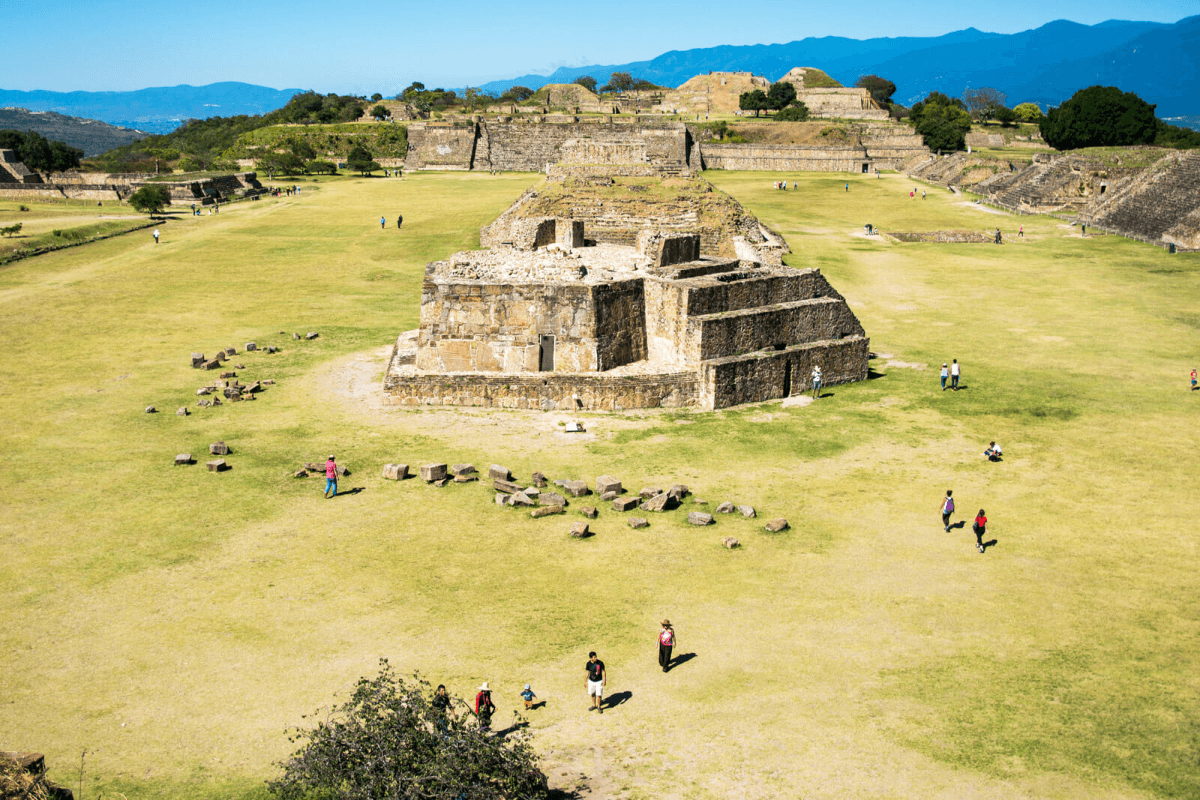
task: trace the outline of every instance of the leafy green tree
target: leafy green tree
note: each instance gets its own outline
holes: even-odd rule
[[[369,112],[370,116],[376,119],[382,120],[390,117],[391,113],[389,109],[381,104],[377,104]]]
[[[322,174],[336,174],[337,170],[336,164],[326,160],[311,160],[305,166],[305,171],[309,173]]]
[[[742,110],[751,110],[755,112],[755,117],[759,116],[760,111],[770,108],[767,95],[760,89],[756,89],[741,94],[739,97],[739,108]]]
[[[1016,105],[1013,110],[1019,119],[1026,122],[1038,122],[1043,116],[1041,109],[1037,104],[1030,102],[1027,102]]]
[[[127,201],[133,208],[141,213],[147,213],[152,217],[171,204],[169,191],[166,186],[150,184],[140,187],[129,196]]]
[[[15,223],[15,224],[1,228],[0,229],[0,234],[10,237],[20,232],[23,226],[23,223]]]
[[[597,82],[592,76],[582,76],[575,79],[574,83],[580,85],[594,93],[597,91]]]
[[[892,81],[873,74],[860,76],[855,83],[855,87],[867,89],[873,100],[886,110],[892,106],[892,99],[897,87]]]
[[[374,161],[372,156],[366,148],[360,145],[355,145],[348,154],[346,163],[348,168],[365,176],[376,170],[382,169],[381,165]]]
[[[370,100],[377,103],[383,99],[383,95],[379,93],[375,93],[371,95]]]
[[[511,103],[518,103],[526,101],[535,94],[534,90],[523,86],[513,86],[497,98],[502,102]]]
[[[1056,149],[1065,150],[1096,146],[1122,146],[1154,143],[1157,134],[1159,121],[1155,118],[1155,106],[1147,103],[1132,92],[1123,92],[1117,87],[1092,86],[1078,91],[1059,107],[1050,109],[1038,125],[1045,142]]]
[[[284,153],[268,153],[258,160],[256,169],[261,172],[266,172],[268,176],[273,178],[276,174],[293,175],[303,172],[305,168],[305,161],[290,151]]]
[[[929,96],[914,105],[909,114],[917,133],[923,136],[926,146],[935,151],[958,150],[965,148],[965,135],[971,129],[972,120],[962,100],[951,98],[940,92],[932,92]]]
[[[635,81],[630,73],[617,71],[611,74],[608,82],[605,86],[601,88],[601,92],[615,92],[622,93],[631,91],[636,88]]]
[[[396,674],[384,658],[378,676],[359,680],[348,700],[337,706],[311,729],[297,731],[290,741],[301,743],[299,749],[283,764],[281,777],[268,783],[268,790],[282,800],[423,800],[430,798],[532,800],[548,796],[547,784],[527,735],[520,732],[500,738],[486,734],[475,722],[474,716],[462,700],[451,701],[457,713],[434,706],[429,684],[418,675],[407,681]]]
[[[774,119],[778,121],[804,121],[808,120],[810,112],[807,106],[802,102],[797,102],[776,113]]]
[[[766,95],[768,107],[777,111],[784,109],[795,101],[797,96],[795,85],[789,82],[780,81],[771,85]]]
[[[69,146],[62,142],[49,140],[33,131],[0,130],[0,149],[13,149],[20,160],[29,169],[40,172],[58,172],[79,168],[84,151]]]
[[[1004,127],[1012,127],[1018,119],[1015,110],[1002,106],[997,106],[993,112],[994,118]]]

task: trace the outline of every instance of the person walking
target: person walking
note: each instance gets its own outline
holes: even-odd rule
[[[812,396],[814,400],[819,398],[821,389],[822,379],[821,371],[819,366],[815,365],[814,366],[811,377],[813,392]]]
[[[159,242],[160,232],[157,228],[153,232],[153,237],[157,245]]]
[[[497,710],[491,698],[491,691],[486,681],[484,681],[479,688],[475,701],[475,712],[479,720],[481,732],[490,732],[492,714]]]
[[[845,185],[845,191],[848,192],[849,190],[849,186],[848,181]]]
[[[1190,382],[1192,391],[1196,391],[1198,387],[1197,384],[1197,368],[1192,368],[1190,375]]]
[[[950,527],[950,518],[955,509],[955,505],[952,495],[952,490],[947,489],[945,497],[942,502],[941,507],[942,518],[945,531],[949,533]]]
[[[665,618],[661,624],[662,628],[659,635],[659,664],[664,673],[668,672],[672,656],[673,648],[676,642],[675,633],[669,620]]]
[[[386,226],[386,222],[385,218],[381,215],[380,221],[381,225],[381,229],[384,229]]]
[[[337,483],[338,473],[334,455],[331,454],[328,458],[325,465],[325,469],[327,480],[325,491],[325,497],[328,499],[336,496],[337,492]]]
[[[1019,228],[1018,236],[1019,238],[1023,238],[1024,236],[1023,223]]]
[[[606,669],[603,661],[599,660],[595,651],[591,651],[585,668],[587,674],[586,681],[586,688],[591,701],[590,711],[593,707],[601,714],[603,713],[602,702],[603,693],[606,682]]]
[[[941,391],[945,391],[947,387],[947,382],[949,375],[949,369],[947,363],[944,362],[941,368],[940,375]]]
[[[957,391],[959,388],[960,372],[960,365],[955,358],[952,362],[950,374],[951,378],[951,387],[953,391]]]
[[[987,519],[985,515],[985,511],[981,507],[973,523],[973,530],[977,538],[977,549],[980,554],[984,553],[985,549],[983,541],[983,537],[986,532]]]
[[[400,229],[402,225],[403,218],[402,215],[398,214],[397,217],[397,228]]]

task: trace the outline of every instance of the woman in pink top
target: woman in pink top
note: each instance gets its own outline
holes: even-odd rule
[[[325,465],[325,468],[327,480],[325,492],[326,499],[337,496],[337,467],[334,456],[331,453]]]
[[[672,656],[672,650],[676,643],[675,633],[669,620],[665,619],[661,622],[662,628],[659,635],[659,663],[664,673],[668,671]]]

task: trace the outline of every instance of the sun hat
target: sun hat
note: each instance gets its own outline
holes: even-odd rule
[[[480,691],[490,691],[490,687],[489,687],[487,682],[485,681],[484,681],[479,688]]]
[[[330,459],[328,460],[335,460],[335,456],[332,454],[330,454],[328,458]]]
[[[666,627],[670,627],[671,625],[670,621],[668,619],[664,619],[661,624],[662,625]]]

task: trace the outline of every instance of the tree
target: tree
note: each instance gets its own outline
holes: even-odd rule
[[[325,160],[314,160],[308,162],[305,166],[305,171],[309,173],[324,174],[322,173],[336,174],[337,170],[336,164]]]
[[[802,102],[797,102],[776,113],[774,119],[778,121],[806,121],[809,117],[809,108]]]
[[[1003,106],[999,106],[994,109],[994,118],[1004,127],[1012,127],[1018,118],[1015,110]]]
[[[306,161],[314,159],[316,156],[315,150],[309,142],[300,138],[292,138],[289,142],[291,153],[300,159]]]
[[[381,93],[375,93],[371,95],[370,100],[377,103],[384,98]]]
[[[1078,91],[1058,108],[1050,109],[1039,125],[1044,141],[1056,149],[1063,150],[1095,146],[1122,146],[1153,143],[1158,130],[1158,121],[1155,116],[1155,106],[1147,103],[1132,92],[1123,92],[1116,87],[1093,86]]]
[[[19,160],[31,170],[41,172],[59,172],[78,168],[84,152],[59,141],[51,141],[33,131],[0,130],[0,149],[10,149],[15,151]]]
[[[15,224],[1,228],[0,229],[0,234],[10,237],[20,232],[23,226],[23,223],[15,223]]]
[[[613,72],[610,76],[608,84],[601,88],[600,92],[627,92],[636,89],[635,81],[630,73],[626,72]]]
[[[779,111],[785,108],[795,102],[797,95],[795,85],[789,82],[781,81],[771,85],[766,95],[767,99],[767,106],[772,109]]]
[[[256,166],[257,171],[266,172],[268,176],[273,178],[276,174],[293,175],[303,172],[305,167],[305,161],[292,152],[278,153],[271,152],[258,159]]]
[[[1037,104],[1030,102],[1027,102],[1016,105],[1013,110],[1020,121],[1031,122],[1036,122],[1040,120],[1043,115],[1040,108]]]
[[[129,204],[136,210],[142,213],[146,213],[153,217],[156,213],[160,213],[164,207],[171,205],[169,190],[165,186],[152,184],[140,187],[128,197]]]
[[[932,92],[929,96],[915,104],[910,111],[910,117],[917,133],[923,135],[926,146],[934,150],[959,150],[965,146],[965,135],[971,129],[972,120],[962,100],[951,98],[940,92]]]
[[[381,104],[377,104],[371,109],[369,113],[371,117],[382,120],[390,117],[391,113],[389,109]]]
[[[501,738],[488,735],[475,723],[473,714],[462,700],[451,700],[458,713],[449,713],[432,705],[430,685],[417,674],[407,681],[397,675],[383,658],[378,676],[359,680],[348,700],[337,706],[311,730],[297,730],[291,741],[300,743],[299,749],[283,764],[280,778],[268,782],[268,790],[282,800],[321,798],[325,800],[415,800],[443,798],[531,800],[548,796],[546,778],[539,768],[527,734],[520,732]]]
[[[534,90],[523,86],[513,86],[501,95],[498,99],[502,102],[515,103],[524,102],[535,94]]]
[[[892,81],[873,74],[860,76],[855,83],[855,87],[867,89],[873,100],[884,109],[891,109],[892,99],[897,87]]]
[[[582,76],[575,79],[573,83],[580,85],[594,93],[597,91],[597,82],[592,76]]]
[[[985,121],[993,117],[997,109],[1004,106],[1007,96],[1003,91],[990,87],[982,87],[978,89],[968,89],[964,91],[962,97],[968,110],[973,118]]]
[[[759,115],[759,111],[769,108],[767,95],[760,88],[740,94],[739,99],[739,108],[742,110],[754,110],[756,118]]]

